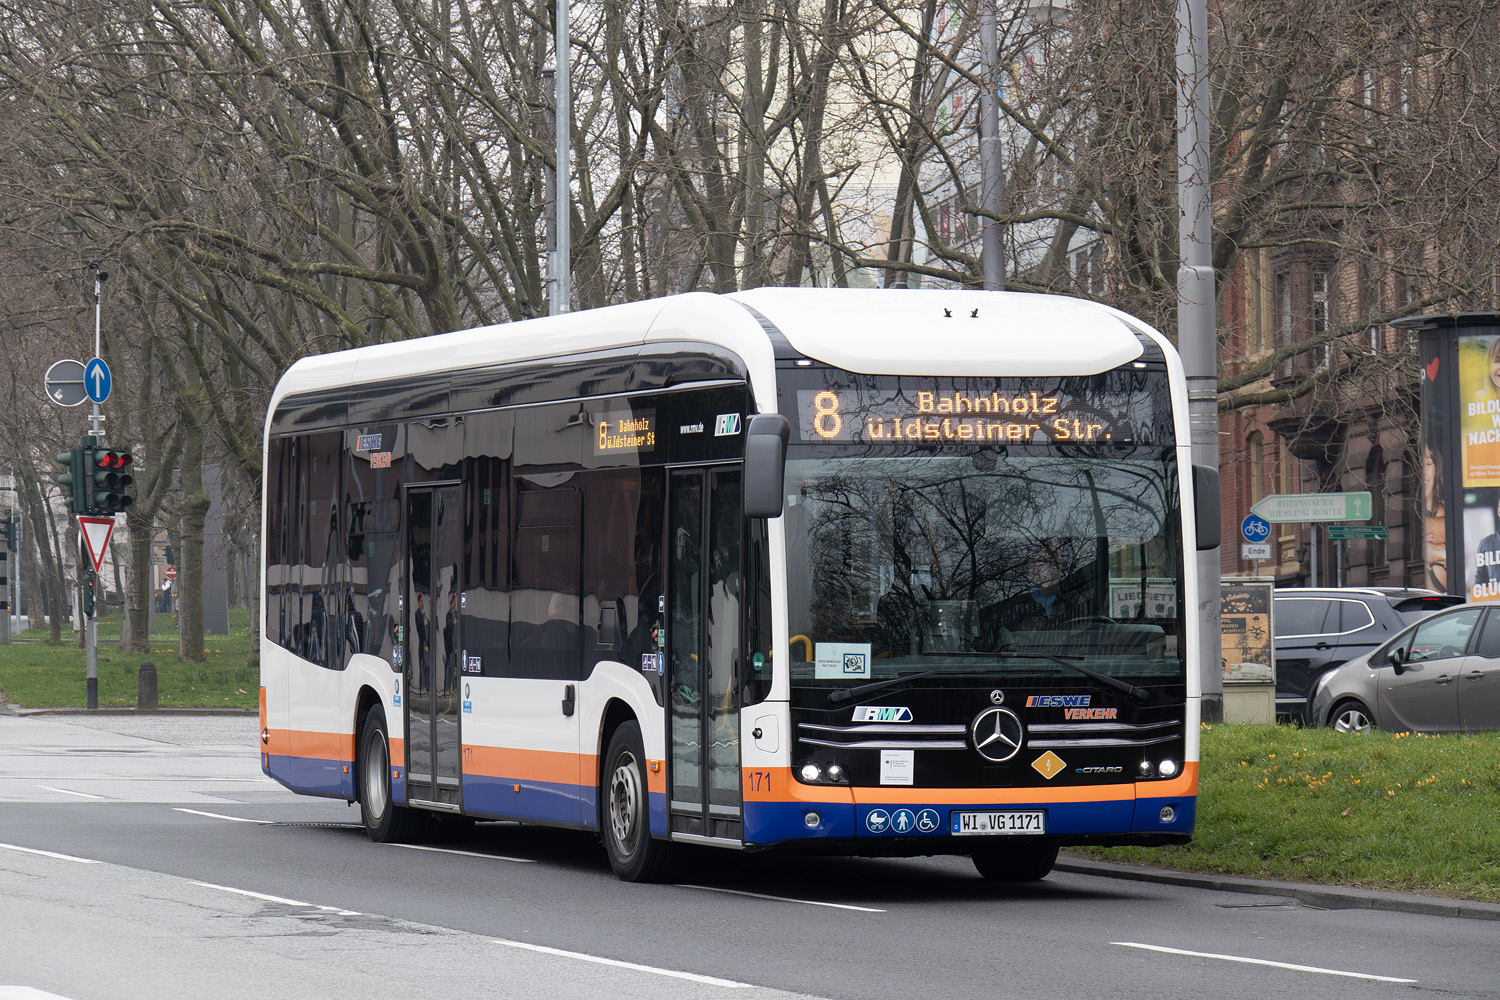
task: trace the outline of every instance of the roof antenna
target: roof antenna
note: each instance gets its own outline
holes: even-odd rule
[[[951,318],[952,314],[950,309],[945,307],[943,310],[946,318]]]
[[[971,318],[977,318],[979,310],[976,306],[971,313]]]

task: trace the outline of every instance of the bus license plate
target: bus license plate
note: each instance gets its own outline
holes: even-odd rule
[[[952,835],[1040,835],[1045,833],[1045,810],[1013,810],[1009,811],[968,811],[952,813]]]

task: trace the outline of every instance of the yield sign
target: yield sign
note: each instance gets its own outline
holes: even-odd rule
[[[93,565],[94,573],[100,571],[115,522],[113,518],[92,517],[80,515],[78,521]]]

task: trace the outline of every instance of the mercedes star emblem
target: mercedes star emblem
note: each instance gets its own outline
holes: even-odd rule
[[[1003,705],[1005,698],[1004,692],[998,689],[990,691],[989,699],[993,705]]]
[[[1024,736],[1024,731],[1019,717],[1013,712],[1004,708],[995,707],[984,710],[975,718],[970,727],[970,734],[976,751],[987,760],[998,763],[1008,761],[1020,751]]]

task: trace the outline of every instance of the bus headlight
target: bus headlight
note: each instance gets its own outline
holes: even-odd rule
[[[825,774],[828,781],[836,783],[842,782],[846,776],[843,767],[838,764],[831,764],[826,770]]]
[[[1175,776],[1178,772],[1178,766],[1175,761],[1168,759],[1161,762],[1158,769],[1161,776],[1168,778]]]
[[[804,815],[804,824],[807,829],[816,829],[821,823],[821,815],[816,811],[807,811]]]
[[[822,770],[817,764],[809,762],[803,765],[800,771],[801,780],[808,783],[815,783],[819,781],[822,776]]]

